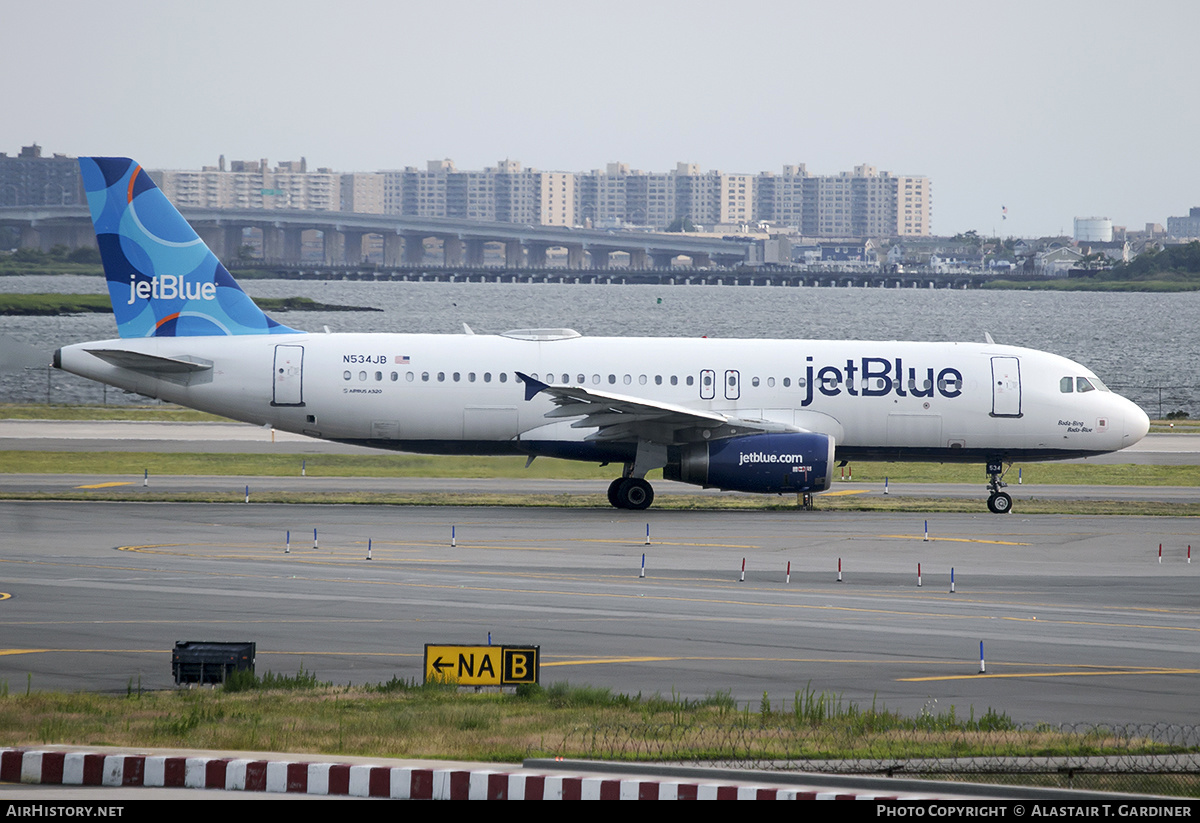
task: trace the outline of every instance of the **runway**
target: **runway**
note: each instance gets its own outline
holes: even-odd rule
[[[997,709],[1025,722],[1195,723],[1200,714],[1199,561],[1187,563],[1187,545],[1200,552],[1200,523],[1188,518],[955,515],[929,515],[930,541],[923,540],[923,515],[818,512],[716,512],[182,504],[9,502],[0,504],[0,677],[11,691],[31,687],[117,691],[170,686],[170,650],[176,640],[255,640],[259,670],[293,673],[302,667],[338,684],[419,677],[425,643],[540,644],[543,684],[563,680],[609,686],[617,691],[701,696],[726,689],[756,710],[764,692],[775,702],[808,688],[911,713]],[[646,578],[637,575],[645,551]]]

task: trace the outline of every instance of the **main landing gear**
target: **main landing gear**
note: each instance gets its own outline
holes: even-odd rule
[[[1011,466],[1011,462],[1006,469],[1001,461],[988,461],[986,470],[989,476],[988,489],[990,493],[987,503],[990,512],[998,514],[1006,514],[1010,512],[1012,507],[1012,499],[1010,495],[1000,490],[1008,485],[1001,479]]]
[[[652,485],[644,479],[631,477],[622,477],[613,480],[608,489],[608,499],[611,505],[617,508],[636,510],[644,510],[652,504],[654,497]]]

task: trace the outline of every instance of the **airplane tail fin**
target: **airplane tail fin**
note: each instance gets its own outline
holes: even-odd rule
[[[79,163],[120,337],[187,336],[215,336],[298,333],[267,316],[242,289],[198,235],[139,165],[127,158],[81,157]]]

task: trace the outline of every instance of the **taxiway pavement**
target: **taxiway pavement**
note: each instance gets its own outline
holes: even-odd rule
[[[258,670],[291,673],[303,668],[340,684],[420,677],[425,643],[539,644],[543,683],[565,680],[634,693],[697,697],[725,690],[756,708],[764,692],[776,703],[808,688],[911,713],[997,709],[1024,721],[1192,724],[1200,713],[1200,559],[1187,563],[1187,546],[1200,551],[1200,522],[1187,518],[807,512],[707,512],[314,505],[27,502],[0,502],[0,677],[11,689],[32,687],[116,691],[170,686],[170,649],[178,640],[252,640],[258,643]],[[638,578],[643,551],[647,576]]]

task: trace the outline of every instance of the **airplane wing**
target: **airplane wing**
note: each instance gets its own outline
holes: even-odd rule
[[[672,404],[589,389],[579,386],[552,386],[517,371],[525,386],[525,399],[530,400],[540,393],[548,395],[556,407],[544,416],[550,419],[580,417],[570,427],[598,429],[584,439],[595,441],[649,440],[669,444],[680,444],[736,435],[770,432],[798,432],[804,429],[772,421],[743,419],[718,412],[694,409]]]

